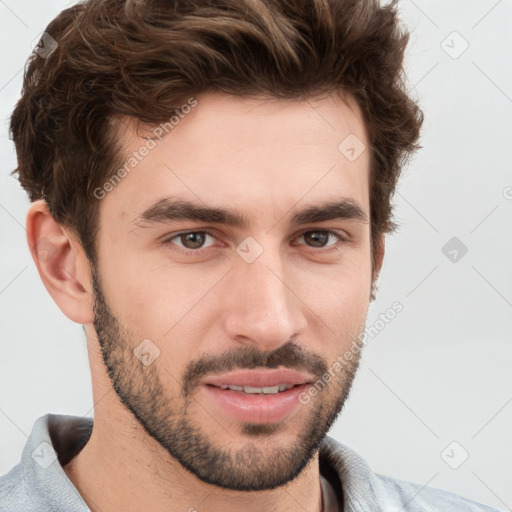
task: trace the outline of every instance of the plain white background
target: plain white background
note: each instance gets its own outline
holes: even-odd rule
[[[330,435],[358,451],[376,472],[451,491],[503,510],[512,510],[512,388],[511,384],[512,262],[512,143],[512,0],[405,1],[401,2],[402,21],[412,33],[406,61],[410,93],[419,100],[426,117],[421,142],[424,147],[406,167],[394,201],[400,231],[387,239],[387,250],[376,302],[371,305],[366,326],[370,326],[397,300],[404,309],[369,341],[350,398]],[[7,135],[8,117],[20,93],[24,63],[37,37],[56,14],[70,3],[62,1],[1,0],[0,4],[2,61],[0,81],[1,107],[0,244],[0,475],[16,464],[35,420],[48,412],[84,416],[93,416],[92,392],[83,330],[63,315],[43,287],[26,245],[24,225],[29,200],[10,171],[15,168],[14,148]],[[455,236],[455,246],[442,247]],[[468,249],[462,256],[461,243]]]

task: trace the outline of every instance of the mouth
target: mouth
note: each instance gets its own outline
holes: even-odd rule
[[[311,376],[287,369],[279,369],[275,370],[261,370],[241,371],[220,376],[216,376],[205,380],[200,387],[205,393],[207,398],[221,415],[226,415],[239,421],[257,423],[279,422],[293,416],[299,408],[299,396],[313,380]]]
[[[221,375],[213,376],[208,378],[203,381],[204,384],[231,390],[236,391],[243,391],[247,393],[262,393],[269,394],[281,392],[294,386],[310,383],[314,380],[312,376],[308,374],[286,368],[278,368],[264,370],[260,369],[250,370],[240,370]]]
[[[293,417],[298,412],[300,403],[299,395],[307,389],[308,384],[300,384],[273,393],[247,392],[243,390],[231,390],[228,385],[224,390],[221,386],[205,385],[201,387],[209,401],[220,414],[242,422],[259,423],[269,423],[282,422]]]
[[[298,386],[302,386],[304,384],[289,384],[283,383],[272,386],[259,387],[249,386],[239,386],[231,384],[223,384],[219,386],[216,386],[212,384],[206,384],[206,385],[224,390],[228,390],[246,394],[263,395],[271,395],[278,394]]]

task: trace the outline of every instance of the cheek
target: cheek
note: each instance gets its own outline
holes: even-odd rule
[[[108,283],[108,290],[104,290],[120,322],[128,328],[134,338],[133,343],[148,338],[160,348],[167,369],[178,368],[198,355],[198,349],[211,323],[208,321],[211,309],[215,307],[209,296],[214,294],[211,290],[219,279],[219,272],[207,273],[196,265],[193,273],[182,268],[173,268],[161,265],[152,269],[147,263],[143,266],[126,258],[117,265],[105,268],[105,279]]]
[[[325,329],[331,339],[334,335],[339,343],[340,339],[349,342],[353,337],[358,335],[364,323],[368,310],[371,281],[370,270],[370,263],[363,257],[358,261],[354,261],[336,269],[326,267],[309,278],[308,282],[300,296],[317,316],[315,321],[312,317],[310,321],[318,323],[320,318],[323,323],[319,328]]]
[[[336,332],[339,332],[341,328],[349,327],[354,322],[358,324],[361,317],[367,314],[369,299],[369,285],[366,280],[359,283],[353,283],[341,280],[337,281],[333,280],[325,287],[323,291],[317,290],[315,296],[309,295],[310,299],[315,301],[315,309],[320,317]]]

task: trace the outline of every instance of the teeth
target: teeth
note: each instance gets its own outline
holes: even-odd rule
[[[273,394],[277,393],[279,391],[279,387],[277,384],[276,386],[268,387],[261,387],[263,388],[258,387],[244,386],[243,389],[245,393],[256,393]]]
[[[218,386],[222,389],[230,389],[236,391],[242,391],[249,394],[273,394],[284,391],[293,387],[293,385],[286,384],[282,384],[269,387],[260,387],[244,386],[228,385],[222,384],[224,385]]]

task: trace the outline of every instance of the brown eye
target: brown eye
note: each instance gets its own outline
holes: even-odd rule
[[[308,231],[302,234],[300,238],[304,238],[308,245],[318,248],[329,247],[336,243],[327,245],[331,237],[341,241],[346,240],[340,235],[332,231],[324,230],[316,230],[314,231]]]
[[[166,240],[166,243],[170,243],[192,251],[202,249],[208,237],[214,238],[212,234],[206,231],[192,231],[190,232],[186,232],[180,233],[171,237]],[[181,243],[176,243],[175,240],[177,240]]]
[[[179,235],[180,240],[186,248],[191,249],[195,249],[200,248],[203,244],[206,236],[202,233],[196,232],[198,233],[190,233]]]

